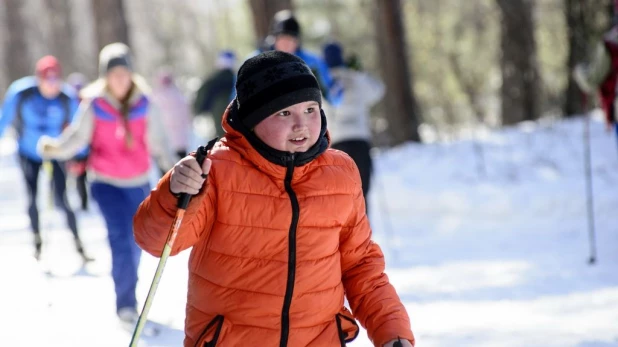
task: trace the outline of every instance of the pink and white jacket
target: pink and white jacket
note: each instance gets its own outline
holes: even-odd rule
[[[107,92],[103,81],[99,80],[83,90],[83,99],[74,123],[64,131],[59,139],[43,138],[39,141],[39,151],[44,158],[65,159],[71,158],[74,154],[86,145],[90,145],[90,153],[88,163],[88,173],[92,181],[99,181],[121,187],[137,186],[148,182],[151,168],[151,156],[156,159],[160,167],[167,169],[171,168],[175,161],[169,149],[162,123],[148,95],[146,84],[137,77],[133,79],[136,87],[129,101],[130,106],[128,121],[125,123],[120,112],[120,103]],[[125,136],[127,130],[130,131],[132,140],[128,143]]]

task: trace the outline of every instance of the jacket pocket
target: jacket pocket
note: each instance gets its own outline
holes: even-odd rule
[[[342,347],[345,347],[347,342],[348,343],[352,342],[358,335],[360,330],[358,325],[356,321],[350,311],[344,306],[341,311],[335,316],[339,336],[339,340]]]
[[[215,347],[219,339],[223,325],[224,321],[224,315],[217,315],[209,322],[202,332],[197,340],[195,347]]]

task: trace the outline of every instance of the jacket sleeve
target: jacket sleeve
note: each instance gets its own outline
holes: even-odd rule
[[[371,230],[365,211],[365,203],[363,198],[358,170],[353,168],[356,172],[358,186],[354,195],[354,203],[353,210],[341,233],[340,247],[342,266],[342,279],[346,294],[353,313],[367,331],[369,337],[375,346],[382,346],[386,343],[398,337],[409,340],[414,345],[414,338],[410,325],[410,321],[405,308],[384,271],[385,265],[384,256],[379,246],[371,240]]]
[[[325,94],[329,102],[334,106],[338,106],[342,103],[344,90],[341,82],[335,79],[331,76],[329,68],[323,60],[318,58],[316,61],[315,65],[319,75],[318,77],[323,85],[326,86]]]
[[[69,123],[71,123],[77,120],[78,112],[80,104],[80,103],[79,99],[75,96],[71,96],[70,98],[69,105],[69,111],[70,115],[69,119]]]
[[[573,72],[573,78],[581,90],[588,94],[593,94],[606,78],[611,68],[611,58],[605,46],[602,43],[597,45],[592,59],[587,65],[579,64],[576,66]]]
[[[160,257],[177,211],[177,198],[170,192],[170,185],[171,171],[166,173],[149,195],[140,205],[133,219],[135,240],[140,247],[153,256]],[[172,249],[171,255],[175,255],[197,243],[202,238],[208,235],[212,227],[216,213],[214,209],[216,195],[212,170],[207,183],[200,193],[192,197],[181,223],[179,230]]]
[[[18,103],[19,93],[16,93],[14,85],[11,85],[7,91],[5,95],[0,116],[0,138],[2,136],[6,127],[10,125],[13,121],[15,117],[17,112],[16,108]]]
[[[76,118],[62,133],[60,137],[56,139],[45,136],[41,137],[37,145],[37,149],[40,155],[44,158],[50,158],[63,160],[67,160],[71,158],[81,151],[91,142],[94,129],[94,116],[90,100],[85,100],[80,105],[76,113]]]
[[[77,95],[73,95],[70,99],[69,107],[70,115],[70,120],[69,125],[76,122],[78,120],[80,101]],[[80,158],[84,158],[89,152],[89,145],[91,141],[90,142],[89,140],[87,145],[83,147],[83,149],[76,154],[75,159]]]

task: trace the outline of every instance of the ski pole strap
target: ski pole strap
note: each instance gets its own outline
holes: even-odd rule
[[[201,167],[208,154],[208,151],[212,149],[214,145],[218,140],[218,136],[212,140],[208,142],[206,146],[201,146],[197,149],[195,158],[200,166]],[[183,193],[179,196],[177,207],[181,209],[186,209],[188,205],[191,198],[191,195],[187,193]],[[207,179],[207,175],[202,174],[203,179]]]

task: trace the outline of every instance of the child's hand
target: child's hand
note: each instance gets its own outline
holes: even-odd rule
[[[170,189],[173,194],[186,193],[193,195],[197,194],[202,187],[204,183],[206,176],[209,172],[212,164],[211,160],[207,158],[201,168],[194,156],[188,156],[180,160],[173,168],[170,181]]]
[[[413,346],[408,340],[404,340],[396,339],[385,344],[384,347],[396,347],[395,343],[399,342],[399,346],[406,347],[413,347]]]

